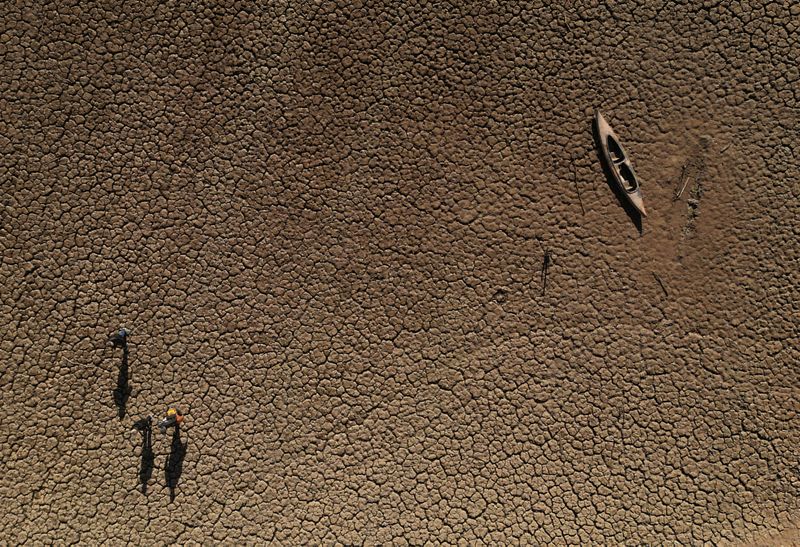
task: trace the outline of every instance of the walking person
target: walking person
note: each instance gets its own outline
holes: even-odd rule
[[[158,426],[162,434],[166,433],[167,428],[173,427],[177,430],[184,421],[184,417],[180,410],[174,407],[170,407],[163,418],[158,422]]]
[[[130,333],[124,328],[120,328],[119,330],[110,336],[109,340],[114,348],[127,348],[127,340]]]

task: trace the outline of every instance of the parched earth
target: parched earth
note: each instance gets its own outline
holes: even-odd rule
[[[540,4],[489,0],[447,3],[385,2],[107,2],[30,0],[0,4],[0,456],[0,543],[422,544],[427,543],[615,544],[794,543],[800,510],[800,180],[800,6],[793,2],[567,2]],[[608,186],[595,149],[590,120],[599,107],[626,145],[640,176],[648,213],[640,233]],[[188,415],[178,436],[154,430],[149,451],[134,422],[177,403]],[[132,330],[128,352],[108,346],[108,335],[122,324]]]

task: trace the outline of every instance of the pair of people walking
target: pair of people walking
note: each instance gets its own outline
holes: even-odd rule
[[[180,410],[171,406],[166,412],[165,415],[157,424],[162,434],[166,434],[166,430],[171,427],[178,429],[184,423],[184,417]],[[151,414],[138,420],[134,425],[137,430],[142,431],[148,430],[152,428],[152,424],[153,418]]]
[[[157,424],[162,434],[165,434],[168,428],[173,428],[171,446],[164,468],[166,484],[170,492],[170,501],[174,500],[176,487],[181,474],[183,461],[185,456],[187,443],[181,441],[180,432],[180,427],[184,419],[183,415],[179,409],[172,407],[167,410],[165,415]],[[149,481],[153,471],[155,456],[152,445],[152,429],[153,417],[149,415],[136,421],[133,426],[142,434],[141,463],[139,473],[139,481],[142,493],[146,494]]]

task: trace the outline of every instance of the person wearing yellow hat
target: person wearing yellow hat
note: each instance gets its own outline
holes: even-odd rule
[[[184,421],[184,417],[180,410],[171,406],[167,411],[163,419],[159,421],[158,425],[162,434],[165,434],[167,428],[172,427],[179,428]]]

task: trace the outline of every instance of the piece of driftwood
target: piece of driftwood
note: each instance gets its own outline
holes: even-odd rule
[[[652,274],[664,293],[664,294],[667,298],[669,296],[664,284],[659,275],[654,272],[652,272]]]

